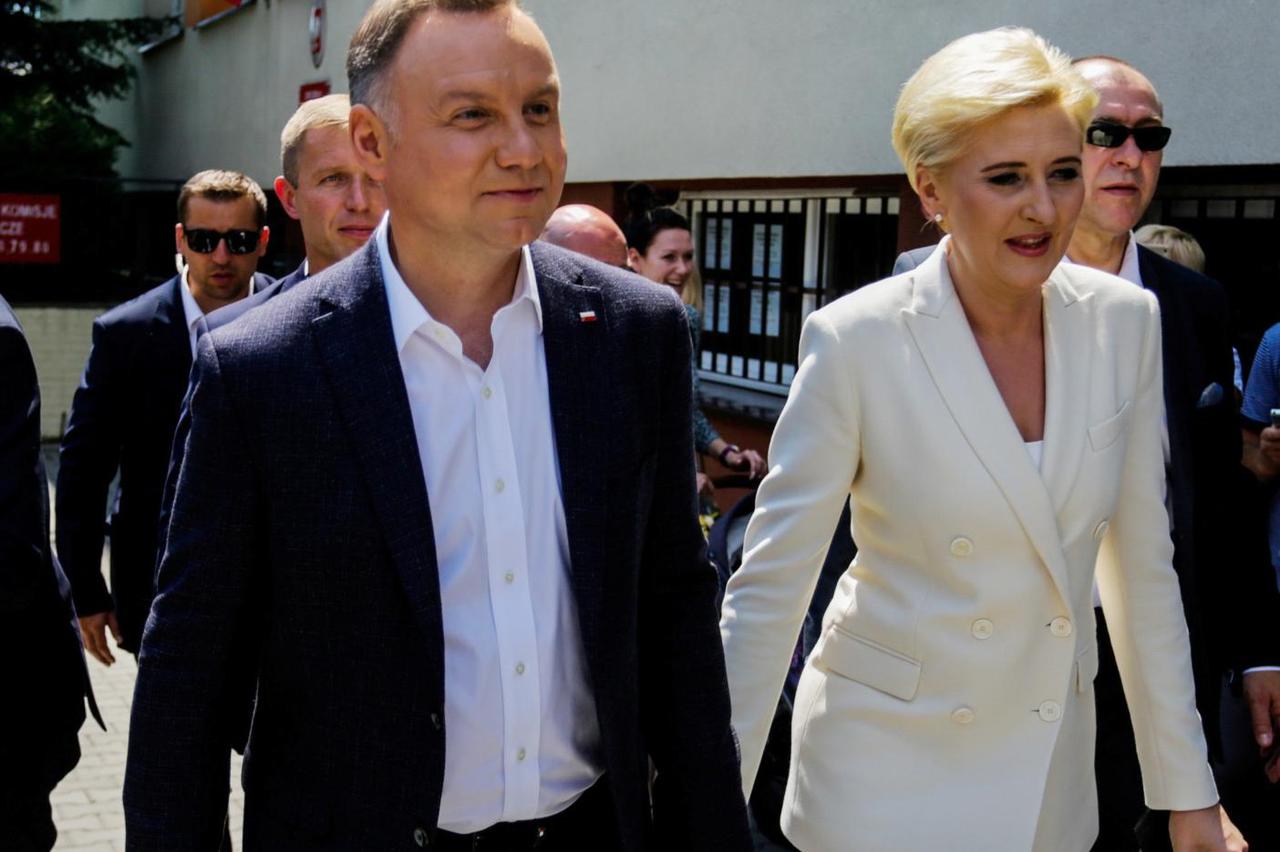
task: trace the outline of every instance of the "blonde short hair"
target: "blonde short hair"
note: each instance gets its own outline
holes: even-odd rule
[[[1204,272],[1206,259],[1203,249],[1195,238],[1191,234],[1176,227],[1167,225],[1149,224],[1137,230],[1134,235],[1137,243],[1177,263],[1200,273]]]
[[[327,127],[347,127],[350,108],[350,100],[347,94],[332,94],[303,102],[294,113],[284,127],[281,134],[281,152],[282,172],[285,178],[292,186],[297,187],[299,179],[298,165],[305,134],[309,130]]]
[[[1097,101],[1097,94],[1072,67],[1068,56],[1028,29],[1007,27],[960,37],[929,57],[903,86],[894,111],[892,142],[914,190],[918,166],[936,171],[944,169],[964,152],[969,136],[977,127],[1015,108],[1060,104],[1079,125],[1082,136]]]

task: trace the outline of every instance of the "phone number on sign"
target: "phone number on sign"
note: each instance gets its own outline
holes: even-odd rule
[[[40,240],[30,241],[23,239],[6,239],[0,238],[0,255],[43,255],[50,254],[52,250],[51,244],[47,241]]]

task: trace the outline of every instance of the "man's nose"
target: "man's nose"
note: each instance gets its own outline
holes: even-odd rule
[[[1119,147],[1114,150],[1111,156],[1112,162],[1117,165],[1129,169],[1136,169],[1142,160],[1144,153],[1138,146],[1134,137],[1130,135]]]
[[[219,264],[225,264],[230,263],[232,256],[225,237],[220,237],[212,254],[212,259]]]
[[[522,116],[520,120],[508,123],[498,149],[498,162],[500,166],[530,169],[538,165],[542,160],[542,150],[537,138]]]
[[[369,209],[369,188],[366,183],[368,179],[364,176],[358,176],[349,183],[350,187],[346,199],[347,208],[354,211],[360,211]]]

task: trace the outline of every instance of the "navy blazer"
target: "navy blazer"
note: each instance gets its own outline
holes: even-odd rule
[[[441,601],[430,509],[376,249],[372,240],[363,250],[201,340],[192,390],[178,435],[175,493],[152,617],[143,641],[124,787],[129,850],[201,850],[217,847],[227,809],[228,737],[240,721],[243,673],[256,674],[257,698],[243,771],[246,849],[415,849],[435,831],[444,772],[444,667]],[[624,849],[750,849],[715,606],[716,582],[696,519],[691,414],[690,343],[683,307],[664,289],[638,286],[632,275],[538,242],[531,248],[543,313],[550,401],[570,549],[571,579],[600,726],[601,753]],[[650,757],[659,772],[651,809],[648,791]]]
[[[115,609],[126,651],[137,652],[152,598],[160,504],[175,429],[190,373],[191,352],[181,293],[182,277],[177,276],[102,315],[93,322],[93,343],[80,384],[74,396],[62,444],[58,475],[56,537],[58,554],[70,580],[77,610],[82,616]],[[120,479],[109,522],[111,542],[111,592],[101,573],[109,487],[118,470]],[[274,280],[261,274],[254,276],[257,289],[270,286]]]
[[[34,363],[21,328],[9,305],[0,297],[0,611],[7,634],[17,639],[5,667],[6,697],[0,704],[0,763],[18,784],[47,789],[73,768],[79,757],[77,733],[85,718],[86,697],[96,720],[101,723],[88,677],[69,586],[50,545],[48,491],[40,441],[40,400]]]
[[[221,327],[235,320],[274,297],[282,294],[307,278],[305,261],[290,274],[255,292],[246,298],[219,309],[207,315],[206,325],[208,332]]]
[[[1233,380],[1234,369],[1225,291],[1218,282],[1140,246],[1137,250],[1142,284],[1156,296],[1161,310],[1163,372],[1166,418],[1170,443],[1170,485],[1175,569],[1178,575],[1190,634],[1197,698],[1211,750],[1219,751],[1217,728],[1222,673],[1260,665],[1280,665],[1280,640],[1273,628],[1280,606],[1270,562],[1265,518],[1259,514],[1258,486],[1241,464],[1241,443]],[[894,274],[914,268],[937,247],[929,246],[902,253],[895,264]]]

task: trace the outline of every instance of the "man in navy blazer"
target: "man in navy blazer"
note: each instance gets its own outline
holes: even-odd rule
[[[198,326],[203,316],[274,282],[254,270],[267,245],[266,198],[256,183],[240,173],[211,170],[194,175],[180,190],[175,240],[186,270],[157,287],[103,314],[93,322],[93,345],[73,401],[62,444],[57,483],[57,550],[70,582],[87,650],[107,666],[115,662],[105,636],[109,628],[120,648],[136,654],[151,603],[157,555],[157,524],[174,431],[188,381]],[[109,489],[118,470],[120,480],[110,511],[111,567],[110,592],[101,571]]]
[[[48,796],[55,786],[77,763],[80,755],[77,733],[84,720],[86,696],[98,724],[102,723],[92,695],[67,581],[50,547],[48,489],[40,442],[40,402],[34,363],[21,328],[9,305],[0,297],[0,610],[7,633],[21,642],[5,665],[6,698],[0,702],[0,831],[5,849],[48,852],[56,837]]]
[[[287,122],[281,134],[282,174],[274,181],[274,190],[286,213],[301,224],[306,258],[290,275],[242,300],[215,311],[207,319],[208,330],[223,326],[353,253],[366,243],[386,209],[385,195],[380,184],[369,176],[354,154],[348,131],[349,96],[335,93],[302,103]]]
[[[155,602],[140,656],[124,792],[129,850],[212,850],[218,841],[227,805],[226,731],[235,725],[245,673],[256,680],[256,703],[244,766],[246,849],[750,850],[714,604],[716,582],[696,519],[689,338],[682,305],[662,288],[638,288],[629,274],[535,241],[560,196],[566,163],[555,66],[540,30],[513,2],[379,0],[366,14],[348,52],[352,139],[369,173],[386,187],[390,214],[364,249],[200,341],[192,389],[177,440],[183,444]]]

